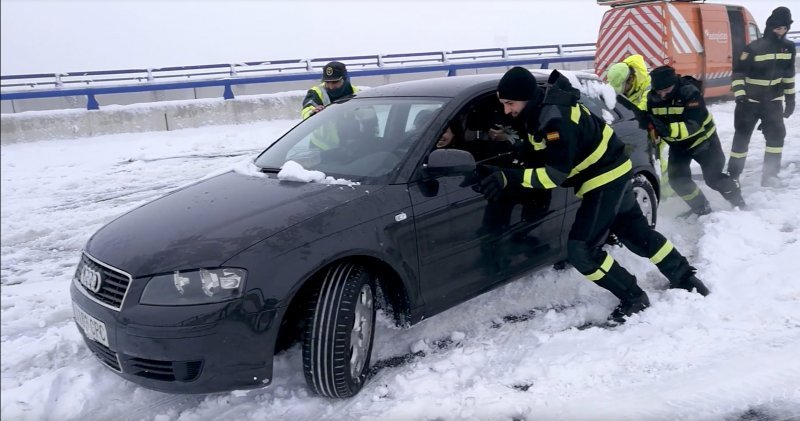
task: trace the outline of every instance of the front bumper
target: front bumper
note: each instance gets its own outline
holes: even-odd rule
[[[278,318],[282,309],[265,305],[256,292],[248,292],[243,298],[223,303],[191,306],[147,306],[138,304],[139,288],[132,284],[130,293],[119,311],[104,306],[89,297],[74,280],[69,290],[74,304],[91,317],[105,325],[108,346],[89,338],[83,330],[79,329],[88,347],[99,360],[122,377],[146,388],[173,393],[208,393],[239,389],[263,387],[271,383],[274,347],[279,327]]]

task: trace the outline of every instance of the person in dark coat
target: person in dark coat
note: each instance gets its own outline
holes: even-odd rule
[[[690,212],[701,216],[712,211],[704,194],[692,179],[690,165],[693,160],[700,165],[706,184],[718,192],[733,205],[743,209],[746,205],[742,197],[738,182],[723,171],[725,159],[713,119],[705,104],[703,95],[692,80],[679,77],[671,66],[660,66],[651,71],[652,88],[647,98],[647,114],[659,137],[669,145],[668,171],[670,187],[690,206]]]
[[[602,248],[609,233],[614,233],[622,244],[640,256],[649,258],[669,280],[670,287],[696,291],[705,296],[709,291],[695,275],[695,270],[668,240],[649,225],[636,201],[632,188],[632,164],[624,150],[624,146],[607,123],[593,114],[579,100],[580,94],[558,70],[551,73],[546,90],[540,88],[532,74],[524,68],[514,67],[505,73],[498,85],[497,94],[506,114],[522,121],[529,152],[542,154],[543,158],[538,165],[524,168],[490,167],[488,173],[480,182],[480,190],[489,201],[498,200],[509,186],[527,189],[552,189],[558,186],[571,187],[582,200],[569,234],[568,245],[568,261],[586,278],[615,295],[621,301],[608,318],[621,324],[627,317],[650,306],[648,295],[638,286],[636,278]]]
[[[793,23],[790,10],[785,7],[777,7],[766,21],[764,37],[749,43],[736,59],[733,66],[732,87],[736,100],[734,119],[735,132],[728,164],[728,171],[731,176],[738,179],[743,171],[752,133],[760,119],[766,145],[762,173],[762,186],[776,186],[786,131],[783,119],[792,116],[795,106],[795,71],[796,49],[794,43],[786,39],[786,34]]]

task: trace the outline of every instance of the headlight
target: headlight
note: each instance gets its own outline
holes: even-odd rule
[[[246,271],[242,269],[226,268],[218,269],[204,269],[189,271],[176,271],[171,274],[160,275],[152,277],[146,286],[140,300],[140,304],[157,305],[191,305],[211,303],[229,300],[240,297],[243,291]]]

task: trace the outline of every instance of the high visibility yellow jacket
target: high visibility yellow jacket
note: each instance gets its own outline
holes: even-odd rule
[[[634,80],[631,89],[627,92],[623,93],[629,100],[642,110],[646,110],[647,104],[647,95],[650,91],[651,79],[645,62],[643,56],[638,54],[629,56],[622,61],[634,71]]]
[[[307,94],[302,103],[301,117],[305,119],[311,116],[316,106],[322,105],[326,106],[340,98],[357,93],[360,89],[356,86],[352,85],[347,81],[342,92],[338,96],[332,97],[331,96],[327,89],[325,89],[324,84],[315,85],[307,91]]]

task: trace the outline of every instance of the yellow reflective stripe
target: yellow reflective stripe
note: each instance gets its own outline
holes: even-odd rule
[[[733,158],[746,158],[747,156],[747,152],[735,152],[731,151],[730,153],[730,157]]]
[[[652,109],[651,112],[656,115],[661,115],[682,114],[684,111],[684,107],[658,107]]]
[[[745,81],[749,84],[761,86],[771,86],[776,85],[782,82],[782,78],[774,79],[771,80],[761,79],[746,78]]]
[[[525,169],[523,172],[523,179],[522,186],[528,188],[533,188],[532,183],[533,169]]]
[[[546,148],[546,145],[544,141],[537,141],[533,135],[529,134],[528,137],[529,143],[533,144],[534,150],[542,150]]]
[[[321,139],[314,136],[309,141],[321,150],[328,150],[332,148],[334,146],[329,145],[326,143]]]
[[[738,79],[739,80],[734,80],[731,85],[732,87],[740,85],[744,85],[745,84],[744,80]]]
[[[765,152],[768,153],[778,154],[782,153],[782,147],[766,147]]]
[[[737,96],[741,96],[746,94],[746,91],[742,90],[737,90],[739,91],[734,91],[734,95]]]
[[[681,196],[682,199],[686,201],[688,201],[696,197],[700,194],[700,191],[698,187],[695,187],[695,190],[691,193],[687,195]]]
[[[796,93],[795,88],[789,88],[784,90],[784,94],[787,95],[795,94]]]
[[[571,121],[577,124],[579,122],[580,118],[580,108],[577,104],[571,108]]]
[[[556,184],[552,181],[547,173],[545,168],[536,168],[537,177],[542,186],[546,188],[555,188]]]
[[[785,78],[787,77],[783,78],[782,77],[782,82],[785,83],[794,83],[795,79],[795,77],[791,77]]]
[[[650,259],[653,264],[658,264],[674,249],[674,245],[667,239],[664,244]]]
[[[688,137],[688,129],[684,122],[670,123],[670,137],[676,139],[683,139]]]
[[[590,179],[583,183],[579,190],[575,193],[577,197],[582,198],[584,194],[594,189],[617,179],[623,176],[632,170],[632,164],[629,158],[627,160],[617,167],[611,170]]]
[[[613,266],[614,260],[610,255],[606,253],[606,257],[600,267],[596,271],[591,274],[584,276],[589,280],[595,282],[603,278],[605,275],[611,268]]]
[[[758,55],[754,56],[754,61],[759,62],[759,61],[774,60],[787,60],[791,59],[791,53],[778,53],[776,54],[766,54]]]
[[[600,160],[607,150],[610,138],[613,134],[611,127],[606,124],[603,130],[603,135],[601,141],[596,149],[586,158],[572,169],[567,178],[572,177]]]
[[[302,119],[306,119],[312,115],[312,111],[314,110],[315,106],[312,104],[302,109],[301,114]]]
[[[695,147],[703,142],[709,138],[715,133],[716,129],[716,127],[715,126],[710,129],[703,135],[698,138],[690,147],[690,149]]]

